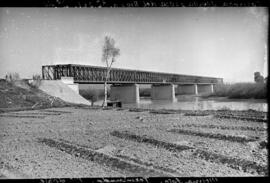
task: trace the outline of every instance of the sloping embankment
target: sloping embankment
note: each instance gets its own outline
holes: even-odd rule
[[[78,94],[61,81],[51,80],[43,80],[40,85],[39,89],[52,96],[57,97],[67,102],[71,103],[80,104],[91,105],[91,103],[87,100]]]
[[[17,81],[13,83],[10,83],[4,80],[0,80],[0,112],[7,111],[34,109],[42,108],[57,107],[62,107],[70,105],[66,102],[56,97],[53,97],[36,88],[33,87],[28,84],[27,81],[21,80]]]

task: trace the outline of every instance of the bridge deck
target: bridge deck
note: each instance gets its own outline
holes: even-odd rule
[[[206,77],[200,76],[186,75],[167,73],[156,72],[126,69],[112,68],[108,82],[109,83],[119,84],[124,83],[152,84],[170,83],[177,84],[202,83],[200,84],[207,83],[223,83],[223,78]],[[65,64],[67,65],[46,65],[42,66],[42,78],[46,80],[57,80],[62,78],[60,77],[73,77],[75,83],[104,83],[106,71],[106,67],[101,67],[85,65]]]

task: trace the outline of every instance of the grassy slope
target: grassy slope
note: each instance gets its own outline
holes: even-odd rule
[[[58,107],[62,107],[70,105],[69,104],[58,98],[53,97],[49,95],[48,95],[40,90],[30,86],[27,82],[23,81],[20,81],[13,84],[9,83],[4,80],[0,80],[0,108],[4,109],[29,108],[34,108],[32,109],[39,108]]]

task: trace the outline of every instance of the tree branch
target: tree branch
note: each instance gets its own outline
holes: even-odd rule
[[[109,75],[113,61],[112,60],[109,67],[108,65],[107,67],[106,80],[107,81],[109,77]],[[113,60],[113,58],[111,59]]]

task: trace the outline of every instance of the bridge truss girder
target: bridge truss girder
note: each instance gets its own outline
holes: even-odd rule
[[[134,70],[122,69],[112,68],[109,79],[108,78],[108,83],[136,83],[141,84],[164,83],[172,83],[176,84],[181,83],[218,83],[223,82],[221,78],[206,77],[198,76],[184,75],[165,73]],[[94,66],[78,65],[69,64],[67,65],[50,65],[42,66],[42,78],[46,80],[58,80],[62,77],[73,77],[75,83],[104,83],[105,79],[106,71],[106,67],[98,67]]]

